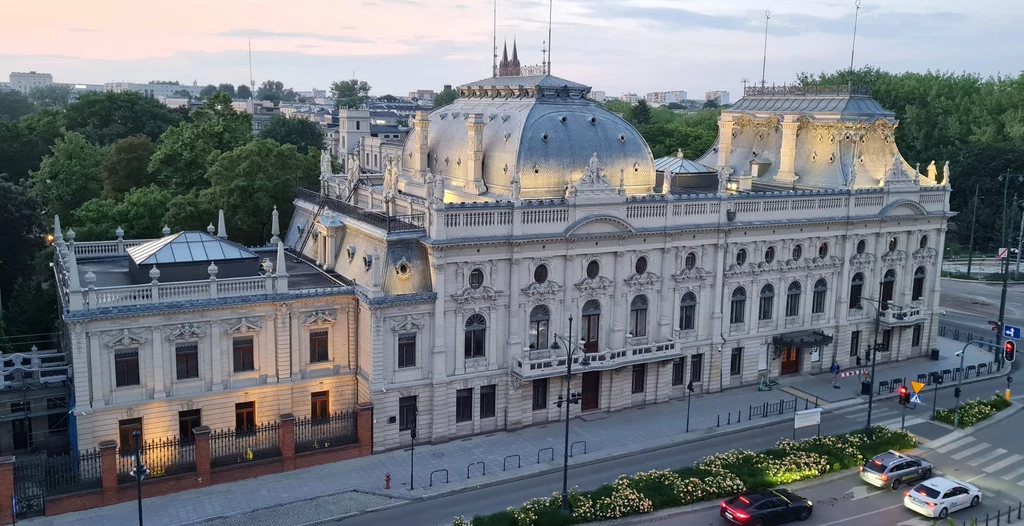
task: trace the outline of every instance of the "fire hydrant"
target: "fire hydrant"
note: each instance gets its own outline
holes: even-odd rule
[[[385,478],[385,489],[390,489],[391,481],[391,477],[390,473],[386,473]]]

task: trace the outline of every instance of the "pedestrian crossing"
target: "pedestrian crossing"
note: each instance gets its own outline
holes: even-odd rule
[[[882,426],[891,429],[899,429],[902,425],[907,427],[928,421],[928,419],[917,415],[911,410],[906,411],[905,415],[903,409],[895,409],[888,407],[880,407],[876,406],[872,412],[872,425]],[[865,420],[867,413],[866,405],[858,405],[857,406],[849,407],[835,411],[834,414],[841,415],[847,418],[861,420]]]

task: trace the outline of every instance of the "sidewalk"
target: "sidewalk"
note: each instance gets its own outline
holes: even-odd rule
[[[500,432],[461,439],[438,445],[418,445],[415,449],[415,489],[408,490],[410,453],[407,449],[147,499],[143,503],[145,524],[168,526],[208,521],[220,517],[216,524],[256,526],[263,524],[303,524],[400,504],[409,500],[440,495],[557,469],[561,466],[565,422],[553,422],[508,433]],[[570,442],[575,443],[570,464],[591,463],[689,441],[703,440],[793,417],[790,405],[785,414],[749,419],[749,407],[794,400],[795,396],[780,389],[759,393],[756,385],[718,393],[691,397],[690,432],[686,433],[686,398],[612,413],[590,414],[570,421]],[[129,502],[75,513],[18,521],[28,526],[59,525],[101,526],[137,523],[137,503]],[[860,403],[859,377],[846,378],[838,391],[831,387],[831,374],[785,378],[781,385],[810,395],[812,408],[814,394],[831,403],[826,411]],[[919,373],[959,366],[959,359],[952,356],[963,347],[954,341],[940,338],[941,359],[938,363],[925,359],[877,365],[876,377],[880,380],[906,376],[909,383]],[[992,354],[974,349],[964,363],[968,365],[990,360]],[[384,490],[384,474],[392,474],[392,490]],[[796,408],[803,409],[806,402],[800,402]]]

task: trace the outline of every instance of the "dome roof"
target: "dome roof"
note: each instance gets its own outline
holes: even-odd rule
[[[636,129],[623,119],[586,98],[591,88],[587,86],[548,75],[515,77],[495,77],[460,86],[460,99],[429,114],[428,145],[430,172],[445,175],[449,188],[465,182],[471,160],[471,149],[467,124],[475,114],[481,115],[483,123],[483,179],[487,187],[486,196],[498,199],[508,199],[511,194],[510,183],[514,172],[520,172],[521,198],[531,199],[563,197],[570,180],[579,180],[596,152],[605,176],[615,186],[623,175],[627,193],[650,193],[655,183],[654,160],[649,147]],[[412,144],[412,140],[406,142],[404,156],[411,159]]]

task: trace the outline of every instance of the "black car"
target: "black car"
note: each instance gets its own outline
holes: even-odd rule
[[[736,524],[744,525],[765,526],[784,523],[795,520],[805,521],[811,516],[813,509],[811,501],[786,489],[764,489],[760,490],[751,490],[722,502],[720,508],[720,513],[722,517]]]

